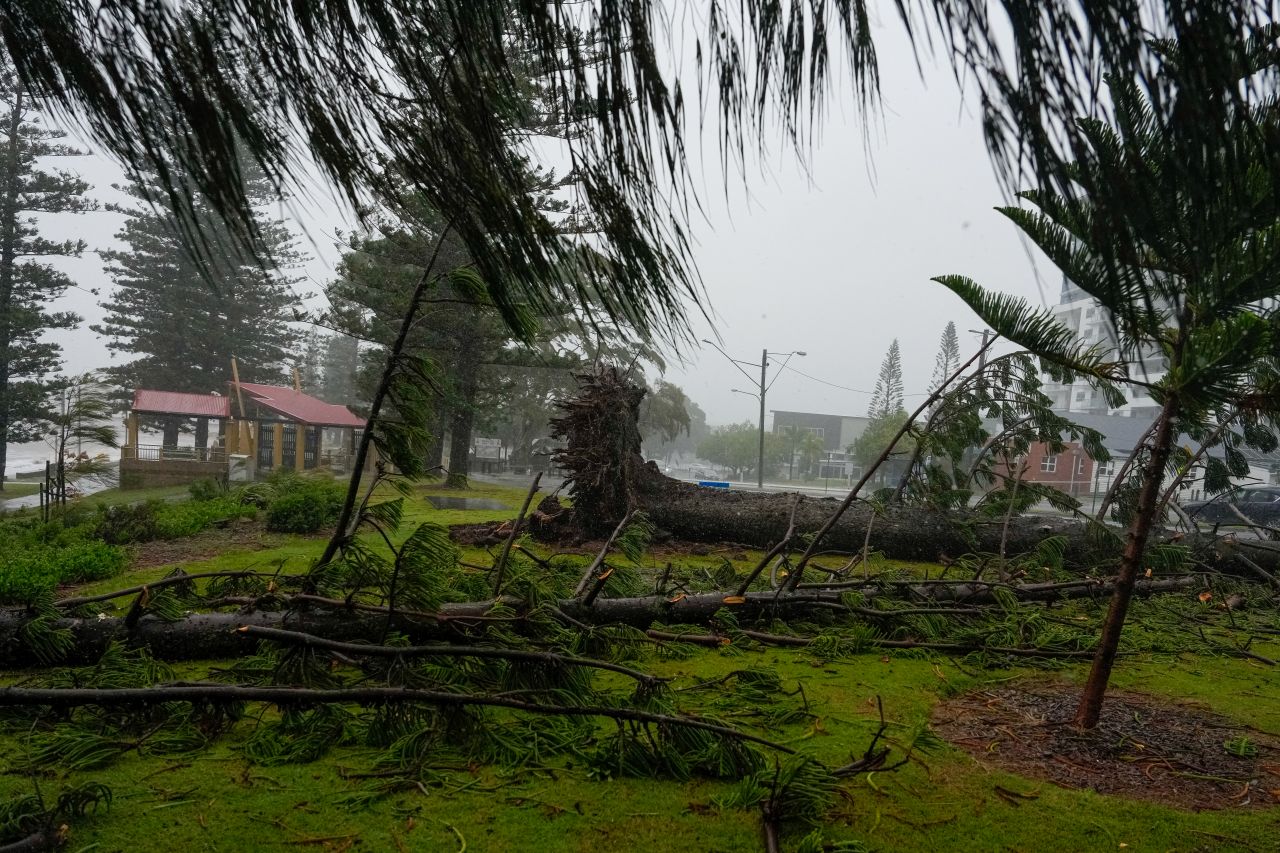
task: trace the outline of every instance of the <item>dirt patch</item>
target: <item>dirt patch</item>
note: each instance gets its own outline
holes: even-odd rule
[[[132,548],[130,568],[137,569],[182,562],[188,562],[214,558],[232,550],[261,550],[280,546],[292,537],[286,535],[267,532],[264,521],[247,519],[238,519],[221,526],[212,527],[193,536],[171,540],[158,540],[140,544]]]
[[[745,560],[748,556],[747,551],[756,550],[751,545],[729,542],[713,544],[668,538],[652,543],[646,553],[655,560],[692,556],[723,556],[731,560]],[[510,532],[512,521],[451,525],[449,529],[450,539],[462,545],[484,547],[500,544],[505,541]],[[604,546],[604,539],[584,537],[580,534],[570,535],[568,531],[560,531],[561,535],[546,537],[535,535],[535,539],[541,544],[562,549],[567,553],[595,554]]]
[[[1026,682],[965,694],[938,704],[933,715],[933,727],[943,737],[966,751],[983,764],[1072,788],[1151,801],[1192,810],[1273,806],[1280,802],[1280,740],[1197,707],[1166,698],[1116,691],[1109,692],[1098,728],[1084,733],[1069,725],[1079,697],[1079,686],[1065,682]]]

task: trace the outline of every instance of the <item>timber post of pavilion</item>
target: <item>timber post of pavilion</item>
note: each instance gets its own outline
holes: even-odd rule
[[[348,472],[365,421],[343,406],[335,405],[287,387],[242,382],[227,395],[136,389],[126,421],[126,440],[121,449],[120,480],[122,489],[186,483],[208,478],[223,482],[249,480],[274,470],[325,470],[340,474]],[[159,427],[161,443],[142,443],[142,427]],[[179,444],[180,434],[188,429],[194,433],[193,444]]]

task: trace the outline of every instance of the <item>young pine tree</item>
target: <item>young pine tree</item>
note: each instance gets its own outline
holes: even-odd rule
[[[950,321],[944,330],[929,387],[930,393],[940,387],[959,367],[960,361],[959,343],[954,321]]]
[[[1280,111],[1269,91],[1254,90],[1253,81],[1276,79],[1275,31],[1268,27],[1204,62],[1192,58],[1201,44],[1152,43],[1160,74],[1141,86],[1120,78],[1108,81],[1115,121],[1080,120],[1089,143],[1071,173],[1078,184],[1073,194],[1040,191],[1022,193],[1029,206],[1000,209],[1076,284],[1110,313],[1118,347],[1086,346],[1050,314],[1011,296],[989,292],[962,276],[937,279],[963,298],[997,333],[1039,355],[1046,368],[1124,380],[1137,393],[1147,394],[1160,407],[1135,477],[1136,499],[1121,544],[1115,587],[1074,722],[1086,730],[1097,726],[1137,578],[1150,564],[1148,547],[1173,491],[1164,484],[1185,463],[1178,438],[1234,427],[1260,446],[1274,448],[1280,416],[1280,280],[1280,151],[1270,135],[1280,124]],[[1144,365],[1154,351],[1168,367],[1163,376],[1151,379]],[[1206,85],[1220,87],[1213,98],[1204,95]]]
[[[903,408],[904,390],[901,365],[900,351],[898,341],[894,339],[882,363],[879,375],[868,411],[868,416],[875,420],[880,420],[893,416]]]
[[[50,257],[80,255],[86,247],[83,241],[53,241],[40,236],[39,214],[78,212],[94,209],[97,205],[84,197],[90,186],[71,173],[41,167],[51,158],[74,156],[80,153],[58,141],[66,134],[46,124],[39,105],[18,82],[7,56],[0,55],[0,314],[0,490],[3,486],[9,442],[31,441],[41,435],[40,420],[48,413],[47,398],[59,386],[54,377],[61,367],[61,346],[42,337],[45,330],[74,328],[82,319],[73,313],[53,311],[50,305],[74,282],[44,260]]]
[[[138,207],[121,210],[130,217],[117,236],[128,248],[101,253],[116,287],[104,305],[108,314],[93,330],[108,337],[111,351],[136,358],[108,372],[116,383],[127,389],[142,386],[168,390],[206,393],[225,389],[234,355],[242,381],[283,383],[297,338],[290,324],[298,301],[292,287],[302,280],[291,272],[301,263],[294,236],[283,221],[270,219],[262,210],[278,199],[267,180],[259,175],[248,180],[258,213],[258,258],[249,257],[226,225],[198,195],[192,199],[202,218],[201,237],[205,242],[209,259],[203,268],[184,244],[182,232],[156,176],[148,175],[125,190],[140,200]],[[160,200],[154,208],[146,203],[148,198]],[[251,165],[241,164],[252,175]]]

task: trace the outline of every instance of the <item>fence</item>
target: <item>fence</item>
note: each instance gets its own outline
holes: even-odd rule
[[[172,461],[207,462],[215,463],[228,461],[225,450],[187,446],[136,445],[121,447],[122,459],[151,462]]]

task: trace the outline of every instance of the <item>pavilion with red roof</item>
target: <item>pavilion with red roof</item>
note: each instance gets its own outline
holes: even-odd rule
[[[245,382],[230,382],[227,395],[136,389],[126,423],[126,440],[121,453],[121,486],[127,488],[187,482],[211,477],[219,480],[251,478],[259,473],[279,469],[345,471],[365,421],[343,406],[327,403],[296,388]],[[142,421],[159,426],[162,436],[160,444],[139,444],[140,425]],[[180,432],[194,423],[194,444],[179,445]]]

